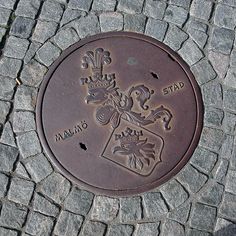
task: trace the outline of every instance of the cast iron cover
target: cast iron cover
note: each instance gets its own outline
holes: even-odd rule
[[[197,145],[202,127],[202,102],[199,88],[187,65],[176,53],[159,41],[140,34],[124,32],[114,32],[97,35],[80,41],[65,51],[49,70],[41,86],[37,103],[37,127],[41,141],[46,152],[49,157],[65,176],[79,184],[93,191],[110,195],[130,195],[143,192],[158,186],[173,177],[188,161]]]

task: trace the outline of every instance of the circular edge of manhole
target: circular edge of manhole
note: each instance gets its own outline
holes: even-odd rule
[[[204,109],[202,97],[200,88],[194,76],[186,62],[174,51],[170,47],[159,41],[146,35],[138,33],[132,32],[121,31],[119,32],[110,32],[97,34],[86,38],[82,39],[68,48],[62,52],[57,60],[50,66],[48,71],[45,76],[39,88],[36,105],[36,126],[40,141],[46,154],[59,171],[67,178],[73,182],[80,187],[84,188],[89,191],[99,194],[107,195],[112,196],[130,196],[138,194],[149,191],[166,183],[170,180],[187,164],[198,144],[203,126],[203,121]],[[100,188],[89,184],[79,179],[65,169],[61,163],[57,159],[50,148],[45,137],[43,127],[41,113],[43,102],[44,93],[46,90],[49,81],[54,72],[64,59],[68,56],[74,51],[86,44],[90,42],[109,37],[128,37],[146,41],[160,48],[165,51],[179,64],[186,74],[189,79],[193,89],[195,97],[197,109],[197,119],[195,131],[190,144],[184,155],[177,165],[172,169],[165,175],[159,179],[143,186],[138,187],[133,189],[117,190],[112,190]]]

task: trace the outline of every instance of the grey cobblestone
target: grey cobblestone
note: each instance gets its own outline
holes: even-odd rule
[[[83,222],[83,217],[79,215],[76,215],[72,213],[66,211],[62,211],[59,216],[58,221],[55,227],[54,233],[57,235],[65,236],[69,235],[73,236],[77,236]]]
[[[183,224],[186,223],[189,217],[190,210],[191,208],[191,204],[189,203],[185,203],[178,208],[169,213],[168,216],[169,219],[172,219]]]
[[[159,234],[159,227],[160,223],[158,222],[154,223],[142,223],[137,225],[134,235],[137,236],[142,236],[146,235],[151,236],[158,236]]]
[[[69,4],[68,5],[69,8],[76,9],[88,12],[92,3],[92,0],[70,0]]]
[[[179,206],[188,199],[188,195],[186,191],[184,189],[176,180],[169,181],[166,185],[161,188],[161,192],[163,196],[168,204],[172,209],[177,207]]]
[[[32,40],[42,43],[46,42],[48,39],[54,35],[55,35],[58,25],[56,22],[41,21],[37,21],[37,23],[34,31],[32,36]]]
[[[20,152],[20,153],[22,156],[24,158],[38,154],[41,152],[41,148],[38,137],[35,131],[29,131],[29,132],[22,134],[16,137],[17,141],[17,142]]]
[[[203,53],[202,52],[194,42],[190,39],[188,39],[183,45],[181,49],[178,51],[179,53],[183,58],[190,66],[194,64],[199,61],[203,57]]]
[[[190,221],[190,226],[197,229],[201,230],[212,231],[214,228],[214,224],[216,217],[216,209],[217,208],[206,205],[200,203],[196,203],[193,208],[192,211]]]
[[[31,212],[27,221],[25,231],[31,235],[36,236],[50,236],[52,231],[53,225],[53,219],[51,218],[35,212]]]
[[[1,75],[13,78],[16,78],[19,71],[21,67],[22,63],[20,60],[12,58],[4,57],[2,57],[0,61],[0,71]]]
[[[190,14],[196,17],[204,20],[208,20],[210,17],[212,9],[213,4],[212,1],[206,0],[193,0],[190,10]]]
[[[9,21],[9,19],[11,15],[12,11],[8,9],[2,8],[0,8],[0,25],[5,27],[5,25],[6,27]]]
[[[114,220],[117,217],[119,209],[119,201],[118,199],[102,196],[97,196],[94,200],[91,216],[91,219],[105,222]]]
[[[9,182],[9,177],[1,173],[0,174],[0,198],[4,197],[5,193],[6,194],[8,182]]]
[[[234,137],[231,135],[225,135],[225,137],[222,143],[221,150],[220,149],[220,154],[224,159],[228,159],[229,161],[233,155],[234,141]]]
[[[225,189],[226,191],[235,195],[236,195],[236,171],[232,170],[229,170],[226,177],[226,182]]]
[[[218,167],[217,167],[214,177],[218,182],[222,183],[224,180],[228,169],[229,163],[227,160],[221,160]]]
[[[164,15],[167,5],[165,2],[149,0],[148,0],[145,2],[144,13],[145,15],[149,17],[151,17],[155,19],[163,19]]]
[[[34,26],[35,22],[33,19],[23,17],[19,16],[17,17],[16,17],[12,24],[10,31],[10,34],[13,35],[23,38],[28,38],[30,36]]]
[[[90,221],[86,222],[83,228],[82,235],[91,236],[95,236],[93,235],[99,236],[103,236],[105,232],[106,228],[106,225],[100,222],[97,222]]]
[[[168,209],[164,200],[159,192],[151,192],[149,193],[145,193],[143,196],[144,214],[145,217],[148,218],[155,219],[159,219],[160,217],[168,212]]]
[[[115,31],[119,31],[123,29],[123,15],[119,13],[113,12],[104,12],[106,13],[102,13],[99,18],[100,20],[100,24],[101,30],[102,32]]]
[[[10,188],[8,194],[8,199],[9,199],[17,203],[23,204],[24,205],[28,205],[31,199],[34,189],[34,183],[30,181],[18,178],[12,178]]]
[[[82,190],[81,190],[76,187],[72,189],[72,190],[66,199],[64,205],[65,209],[66,209],[73,212],[73,213],[78,214],[86,215],[89,211],[92,205],[93,200],[94,196],[92,193]]]
[[[2,206],[0,217],[0,222],[1,226],[9,227],[17,229],[20,229],[24,223],[26,218],[27,212],[27,208],[11,202],[4,202]]]
[[[149,18],[146,25],[145,34],[157,39],[157,40],[162,41],[163,41],[165,34],[167,30],[168,24],[166,22]]]
[[[231,236],[229,235],[235,235],[236,231],[236,227],[235,224],[234,224],[230,221],[226,220],[222,218],[218,218],[216,223],[215,232],[215,236],[227,235]]]
[[[13,9],[15,4],[16,0],[10,0],[6,1],[4,0],[0,0],[0,7],[1,7],[9,9]]]
[[[190,6],[191,0],[170,0],[170,4],[171,4],[182,7],[188,9]]]
[[[51,42],[47,42],[38,50],[36,54],[37,56],[36,58],[43,64],[47,66],[49,66],[60,56],[61,52],[61,50],[53,44]]]
[[[36,211],[49,216],[54,216],[54,217],[58,215],[59,213],[59,208],[55,205],[42,196],[37,193],[36,193],[34,197],[33,203],[33,207],[34,211]]]
[[[146,17],[140,14],[139,15],[125,14],[124,17],[124,30],[127,31],[131,31],[143,33],[145,28]]]
[[[1,143],[15,147],[16,147],[15,137],[14,136],[11,124],[10,122],[7,122],[4,126],[1,137],[0,141]]]
[[[134,227],[130,225],[125,225],[119,224],[121,225],[112,225],[108,230],[107,236],[131,236],[134,230]]]
[[[14,164],[17,159],[18,154],[18,150],[17,148],[8,146],[0,143],[0,170],[3,171],[10,172],[13,168]]]
[[[3,38],[4,37],[6,33],[6,29],[5,28],[1,28],[0,26],[0,42],[2,42]]]
[[[116,4],[116,0],[95,0],[97,1],[93,1],[92,9],[95,11],[114,11]]]
[[[9,113],[11,105],[11,103],[9,102],[1,101],[0,99],[0,112],[1,110],[0,117],[0,123],[3,123],[1,124],[5,123],[7,116]]]
[[[69,23],[70,22],[76,19],[78,19],[82,16],[85,16],[86,14],[86,13],[76,9],[73,9],[67,8],[64,12],[63,16],[60,22],[60,26],[62,26]]]
[[[28,64],[35,55],[37,51],[41,46],[41,43],[35,42],[31,42],[30,47],[29,45],[28,51],[27,51],[25,56],[24,59],[24,63],[27,64]]]
[[[43,4],[42,10],[40,15],[39,18],[43,20],[59,22],[62,16],[63,12],[63,8],[61,4],[53,0],[46,0]]]
[[[210,107],[206,107],[205,110],[205,122],[206,126],[215,126],[219,127],[223,124],[222,123],[224,117],[224,113],[221,109]]]
[[[130,198],[121,198],[120,201],[120,221],[123,222],[134,221],[141,220],[142,216],[141,200],[140,197],[134,197]]]
[[[231,134],[235,134],[236,132],[236,115],[232,113],[226,112],[225,112],[223,120],[223,125],[222,123],[225,132]]]
[[[141,13],[144,1],[145,0],[120,0],[118,3],[117,9],[122,12],[124,12],[130,14]]]
[[[211,236],[212,234],[207,232],[194,229],[189,229],[187,233],[187,236]]]
[[[0,99],[9,100],[11,100],[13,96],[14,92],[14,89],[16,85],[15,81],[10,78],[6,77],[0,76]]]
[[[34,114],[32,112],[24,111],[20,111],[18,112],[14,112],[13,115],[13,128],[14,132],[25,132],[33,130],[36,130],[36,126],[34,118]]]
[[[25,163],[26,168],[29,173],[31,177],[36,183],[39,182],[45,178],[52,173],[53,170],[50,164],[47,159],[43,154],[39,154],[39,155],[31,157],[32,158],[28,159],[26,165]]]
[[[7,229],[0,227],[0,235],[3,236],[17,236],[18,234],[18,232],[14,230]]]
[[[169,5],[166,10],[164,20],[171,23],[175,24],[181,27],[182,27],[185,22],[186,22],[188,15],[188,10],[187,12],[184,8],[172,5]]]
[[[232,68],[230,68],[225,78],[224,83],[226,86],[231,87],[235,89],[236,89],[236,67]]]
[[[17,167],[16,166],[15,172],[17,176],[26,178],[30,179],[30,177],[26,170],[24,166],[21,162],[18,162]]]
[[[194,193],[198,192],[200,189],[204,184],[207,180],[207,177],[203,174],[198,171],[190,165],[187,165],[184,170],[182,170],[178,176],[178,179],[187,189],[188,190]]]
[[[41,1],[39,0],[20,0],[17,6],[17,8],[15,12],[16,15],[19,16],[27,17],[32,18],[34,19],[39,9]]]
[[[236,196],[230,193],[225,192],[221,206],[219,210],[220,215],[227,219],[235,220],[236,218]]]
[[[236,102],[235,104],[236,98],[236,90],[232,89],[228,89],[228,90],[224,92],[224,104],[223,102],[224,108],[225,108],[232,111],[232,112],[236,113]]]
[[[54,40],[57,45],[63,50],[64,50],[73,44],[79,41],[79,37],[76,32],[73,28],[67,28],[60,31],[55,35]]]
[[[42,193],[54,201],[59,204],[63,202],[68,194],[70,190],[70,182],[61,175],[55,172],[42,181],[42,184],[40,190]]]
[[[168,220],[167,219],[162,228],[162,235],[165,236],[163,235],[168,235],[183,236],[184,234],[184,227],[180,224],[174,221]]]
[[[232,67],[236,67],[236,48],[233,48],[233,49],[230,56],[230,66]]]

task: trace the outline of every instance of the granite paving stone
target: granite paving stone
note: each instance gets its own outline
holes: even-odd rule
[[[235,8],[222,4],[218,4],[216,7],[215,11],[214,20],[215,25],[225,28],[227,28],[233,30],[236,24],[236,19],[235,15],[236,11]]]
[[[218,218],[216,224],[215,230],[215,234],[213,235],[217,236],[228,235],[230,236],[231,234],[232,236],[236,234],[236,226],[233,222],[226,220],[222,218]]]
[[[39,18],[43,20],[58,22],[59,22],[62,16],[64,9],[63,11],[63,6],[59,3],[53,0],[47,0],[45,1],[44,1],[41,12]]]
[[[54,222],[52,218],[45,216],[36,212],[31,212],[27,220],[25,231],[31,235],[36,236],[50,236],[53,228]]]
[[[230,56],[230,66],[232,67],[236,67],[236,50],[234,47],[233,49]]]
[[[0,235],[3,236],[18,236],[18,232],[14,230],[7,229],[2,227],[0,227]]]
[[[41,2],[40,0],[20,0],[18,4],[17,5],[16,12],[15,10],[15,15],[19,16],[28,17],[34,19],[36,16],[40,6]]]
[[[11,107],[11,103],[9,102],[1,101],[0,99],[0,112],[1,110],[0,117],[0,123],[3,123],[1,124],[5,123],[6,120],[9,113]]]
[[[12,128],[12,127],[10,122],[7,122],[4,126],[0,140],[1,143],[11,146],[16,147],[16,143]]]
[[[146,17],[143,15],[139,14],[135,15],[131,14],[125,14],[124,17],[124,30],[126,31],[130,31],[143,33],[145,28]]]
[[[167,5],[165,2],[149,0],[147,0],[145,3],[144,9],[143,12],[147,17],[150,17],[156,19],[163,19],[164,15]]]
[[[195,167],[201,171],[208,173],[213,169],[216,163],[218,158],[218,154],[211,151],[207,149],[201,147],[197,147],[190,161]]]
[[[9,1],[4,0],[0,0],[0,7],[1,7],[9,9],[14,9],[15,4],[16,2],[16,0],[7,0]]]
[[[197,18],[199,18],[207,21],[210,17],[212,9],[213,4],[212,1],[208,0],[193,0],[191,4],[190,13],[192,15]]]
[[[14,147],[8,146],[0,143],[0,171],[3,171],[8,172],[12,171],[15,162],[16,162],[18,154],[18,149]]]
[[[220,3],[225,4],[227,5],[236,7],[236,3],[235,0],[219,0]]]
[[[201,194],[200,201],[208,205],[217,206],[219,205],[222,199],[222,198],[224,191],[224,186],[220,184],[215,182],[211,182],[207,187]]]
[[[19,147],[20,154],[21,154],[23,158],[24,158],[35,155],[41,153],[42,148],[41,147],[38,137],[37,133],[34,131],[31,131],[24,133],[16,137],[18,147]]]
[[[9,100],[11,100],[13,96],[14,92],[14,89],[16,85],[15,81],[8,77],[0,76],[0,99]]]
[[[132,225],[119,224],[117,225],[113,225],[108,229],[107,236],[131,236],[133,234],[134,228]]]
[[[204,119],[206,126],[214,126],[221,127],[224,116],[224,112],[220,109],[212,107],[205,107],[205,115]]]
[[[234,39],[234,31],[231,30],[218,27],[214,27],[213,30],[212,35],[209,40],[209,48],[213,50],[214,51],[225,54],[229,54],[232,48]]]
[[[170,4],[182,7],[188,9],[190,6],[191,0],[170,0]]]
[[[117,216],[119,211],[119,200],[117,199],[104,196],[97,196],[94,200],[93,206],[91,214],[91,218],[92,220],[96,220],[106,222],[114,220]]]
[[[12,11],[8,9],[4,8],[0,8],[0,25],[6,27],[8,24]]]
[[[42,181],[40,190],[42,194],[43,194],[48,197],[54,201],[59,204],[63,202],[68,194],[70,190],[71,185],[69,181],[61,175],[59,173],[53,172],[52,174]]]
[[[223,104],[224,108],[225,108],[235,113],[236,113],[236,102],[235,104],[236,98],[236,90],[232,89],[228,89],[228,90],[224,92],[224,97]]]
[[[236,67],[233,67],[229,69],[227,74],[224,80],[224,85],[226,85],[228,87],[232,87],[230,88],[236,89]]]
[[[53,170],[50,164],[45,156],[41,153],[41,154],[34,156],[27,160],[27,161],[25,164],[25,166],[30,175],[33,180],[37,183],[44,179],[49,175],[51,174]]]
[[[73,236],[77,236],[83,222],[83,217],[79,215],[76,215],[72,213],[66,211],[62,211],[59,216],[57,223],[55,227],[54,233],[57,235],[67,236],[68,235]]]
[[[117,9],[122,12],[124,12],[130,14],[141,13],[143,6],[144,0],[120,0],[118,3]]]
[[[61,53],[61,49],[50,42],[47,42],[38,50],[36,54],[37,56],[36,58],[43,64],[47,66],[49,66],[59,57]]]
[[[120,221],[123,222],[134,221],[141,220],[142,216],[141,198],[139,197],[134,197],[130,198],[121,198],[120,201]]]
[[[73,28],[67,28],[60,31],[56,34],[54,38],[54,42],[63,50],[64,50],[73,44],[79,41],[79,37],[76,32]]]
[[[22,63],[22,61],[17,59],[5,57],[2,57],[0,60],[0,73],[1,75],[13,78],[16,78],[21,67]]]
[[[188,35],[178,27],[172,24],[169,24],[169,25],[164,41],[165,45],[166,44],[174,50],[179,50],[181,47],[184,41],[186,41],[188,37]]]
[[[207,180],[207,176],[198,171],[190,165],[187,165],[178,175],[178,179],[182,185],[183,184],[190,192],[194,193],[198,192],[205,183]]]
[[[189,39],[183,44],[182,48],[178,51],[179,53],[182,57],[187,63],[190,66],[201,60],[203,58],[203,54],[202,52],[194,42],[190,39]]]
[[[18,163],[15,170],[16,176],[23,177],[29,179],[30,179],[30,177],[26,170],[24,166],[21,162],[18,162]]]
[[[33,207],[34,211],[39,212],[45,215],[52,216],[56,217],[59,213],[59,207],[52,203],[48,200],[42,196],[40,194],[36,193],[33,200]]]
[[[106,12],[101,14],[100,14],[99,18],[100,20],[100,24],[101,30],[102,32],[115,31],[119,31],[123,29],[123,15],[119,13],[113,12]]]
[[[28,64],[35,55],[38,49],[42,46],[41,43],[36,42],[32,41],[30,45],[27,52],[26,53],[25,57],[24,58],[24,63],[27,64]]]
[[[90,14],[84,17],[81,17],[75,24],[75,28],[80,38],[85,38],[85,37],[93,35],[99,33],[100,31],[99,23],[98,18],[97,16],[93,14]]]
[[[33,182],[19,178],[15,178],[17,177],[11,179],[11,181],[10,188],[8,194],[8,199],[17,203],[23,204],[24,205],[28,205],[30,201],[33,194],[34,188],[35,186]]]
[[[225,112],[224,115],[223,121],[222,125],[225,132],[226,133],[232,134],[236,134],[236,114],[231,113],[229,112]]]
[[[4,174],[0,173],[0,198],[4,197],[7,191],[7,186],[9,181],[9,177]]]
[[[145,235],[152,236],[158,236],[159,234],[159,227],[160,223],[158,222],[154,223],[145,223],[137,224],[137,227],[136,227],[134,235],[137,236],[141,236]]]
[[[168,27],[168,24],[166,22],[149,18],[146,25],[145,34],[154,38],[155,38],[160,41],[163,41],[165,35]]]
[[[220,154],[224,159],[228,159],[229,160],[233,156],[234,142],[234,136],[230,135],[225,135],[225,137],[222,143],[221,150],[220,149]]]
[[[97,1],[93,1],[92,10],[97,11],[114,11],[116,4],[116,0],[95,0]]]
[[[201,84],[209,82],[209,81],[214,79],[216,76],[216,74],[214,70],[208,60],[204,59],[203,59],[191,67],[191,69],[198,83],[198,84],[202,85]]]
[[[0,27],[0,42],[2,42],[4,37],[6,33],[6,28],[4,28]]]
[[[214,176],[214,177],[216,180],[217,181],[221,183],[223,182],[226,176],[229,165],[229,161],[223,159],[223,161],[222,159],[216,169]]]
[[[228,172],[226,178],[225,190],[228,192],[233,194],[236,195],[236,171],[234,170],[228,170]]]
[[[56,33],[58,26],[59,25],[55,22],[45,21],[37,21],[37,23],[32,36],[32,40],[42,43],[44,43]]]
[[[219,214],[222,216],[227,219],[236,220],[236,195],[234,195],[230,193],[225,192],[223,199],[223,200],[219,209]]]
[[[64,205],[65,209],[70,211],[76,214],[86,215],[89,211],[92,205],[93,200],[94,196],[92,193],[87,191],[82,190],[78,189],[80,188],[74,187],[66,199]]]
[[[93,0],[70,0],[68,6],[68,7],[73,9],[77,9],[88,12],[91,6]]]
[[[93,235],[99,236],[103,236],[105,232],[106,228],[106,225],[104,223],[92,221],[88,221],[84,224],[83,228],[82,235],[91,236],[95,236]]]
[[[36,103],[37,90],[34,88],[22,85],[19,85],[16,91],[14,103],[14,107],[15,109],[24,110],[34,111]]]
[[[214,228],[214,223],[216,219],[216,215],[217,211],[215,207],[208,206],[201,203],[196,203],[193,207],[191,214],[190,222],[190,226],[197,229],[201,230],[212,231]]]
[[[38,87],[43,79],[43,78],[47,71],[47,68],[41,64],[34,60],[31,60],[28,64],[24,66],[22,71],[20,75],[20,78],[23,84],[34,87]]]
[[[32,19],[19,16],[17,16],[14,20],[11,26],[10,33],[12,35],[14,35],[18,37],[25,38],[29,38],[32,32],[33,28],[35,24],[35,21]]]
[[[16,204],[12,202],[7,201],[5,202],[4,202],[1,209],[0,218],[0,222],[1,226],[10,227],[10,228],[19,229],[22,227],[25,222],[27,214],[27,208],[18,204]]]
[[[186,21],[188,16],[188,11],[181,7],[176,6],[172,5],[169,5],[166,10],[165,13],[164,20],[171,23],[175,24],[181,28]]]
[[[75,9],[67,8],[64,12],[64,13],[60,22],[60,26],[63,26],[76,19],[78,19],[82,16],[85,16],[86,14],[85,12]]]
[[[167,205],[166,204],[163,198],[159,192],[151,192],[149,193],[145,193],[143,196],[144,214],[145,218],[158,219],[163,215],[167,213],[168,211]]]
[[[187,233],[187,236],[212,236],[212,234],[205,231],[202,231],[194,229],[189,229]]]
[[[168,214],[168,218],[181,223],[183,224],[186,223],[189,217],[190,210],[191,208],[191,204],[189,203],[185,203],[183,204],[179,207],[175,209],[171,212]]]
[[[166,220],[166,221],[163,226],[162,229],[163,236],[164,235],[168,235],[183,236],[184,234],[184,227],[180,224],[174,221],[170,220]]]

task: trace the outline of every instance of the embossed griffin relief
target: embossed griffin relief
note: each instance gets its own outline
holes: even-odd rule
[[[138,84],[131,87],[126,91],[122,91],[117,84],[115,73],[111,74],[103,74],[103,66],[110,64],[112,60],[109,52],[101,48],[98,48],[93,51],[88,51],[82,59],[82,69],[91,69],[91,73],[88,77],[80,79],[82,85],[87,86],[87,95],[84,101],[89,104],[96,104],[97,108],[95,112],[96,122],[101,125],[111,125],[113,131],[103,152],[102,156],[139,174],[143,175],[147,175],[151,173],[157,163],[161,161],[161,152],[163,148],[164,142],[161,137],[146,129],[147,126],[154,123],[158,120],[162,120],[163,130],[171,130],[170,123],[172,116],[170,111],[162,105],[155,108],[150,109],[147,103],[154,91],[142,84]],[[132,109],[138,105],[140,112],[137,112]],[[142,115],[143,111],[148,112],[148,115]],[[141,136],[145,139],[140,139]]]

